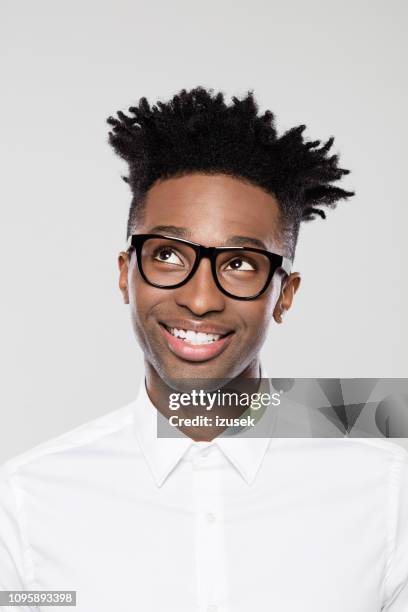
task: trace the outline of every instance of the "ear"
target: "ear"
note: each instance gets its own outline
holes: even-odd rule
[[[277,323],[282,323],[282,318],[285,311],[289,310],[292,304],[294,296],[298,289],[301,281],[301,277],[299,273],[293,272],[282,281],[281,292],[274,309],[273,316]]]
[[[119,276],[119,287],[122,294],[124,303],[129,305],[128,281],[129,259],[129,255],[126,251],[121,251],[118,256],[118,265],[120,273]]]

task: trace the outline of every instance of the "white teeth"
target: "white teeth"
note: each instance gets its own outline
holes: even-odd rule
[[[219,334],[209,334],[202,332],[196,332],[192,330],[188,330],[173,328],[168,328],[170,332],[173,336],[178,337],[192,344],[205,344],[213,342],[218,340],[222,336]]]
[[[186,340],[190,342],[192,342],[196,340],[198,341],[198,334],[197,334],[193,331],[187,330],[186,335]]]

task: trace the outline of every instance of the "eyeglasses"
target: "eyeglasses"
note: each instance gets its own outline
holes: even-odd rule
[[[251,300],[257,298],[267,289],[275,272],[280,268],[289,275],[292,262],[286,257],[259,248],[241,247],[208,247],[182,239],[158,234],[134,234],[129,237],[128,244],[128,251],[135,249],[140,273],[143,279],[152,286],[164,289],[175,289],[184,285],[193,277],[202,259],[207,257],[210,261],[213,278],[218,289],[224,294],[232,298],[242,300]]]

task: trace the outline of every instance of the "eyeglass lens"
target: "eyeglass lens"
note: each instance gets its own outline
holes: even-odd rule
[[[196,258],[196,252],[190,245],[164,238],[149,238],[144,242],[141,253],[141,262],[143,271],[146,277],[151,283],[167,287],[175,286],[186,278],[194,265]],[[250,297],[260,292],[267,281],[270,268],[270,261],[264,254],[250,251],[240,250],[239,252],[227,251],[218,253],[216,260],[216,274],[219,282],[223,289],[233,295],[240,297]]]

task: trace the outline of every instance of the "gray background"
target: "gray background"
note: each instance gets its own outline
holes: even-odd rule
[[[126,220],[130,198],[127,186],[120,178],[125,168],[107,147],[105,118],[120,108],[124,110],[145,94],[152,102],[198,84],[240,95],[253,88],[262,109],[270,108],[275,113],[279,132],[305,122],[309,139],[336,138],[332,152],[340,152],[343,166],[353,170],[342,184],[358,194],[329,215],[326,222],[317,220],[302,229],[295,268],[303,273],[303,283],[283,326],[273,325],[263,355],[271,377],[407,377],[406,355],[407,337],[406,241],[407,89],[407,3],[393,0],[386,2],[354,0],[345,4],[323,0],[289,2],[208,0],[202,3],[178,1],[156,3],[119,1],[2,1],[0,34],[2,66],[1,195],[1,315],[0,461],[84,422],[119,407],[134,399],[143,370],[142,356],[132,335],[127,307],[122,304],[118,288],[117,255],[124,245]]]

